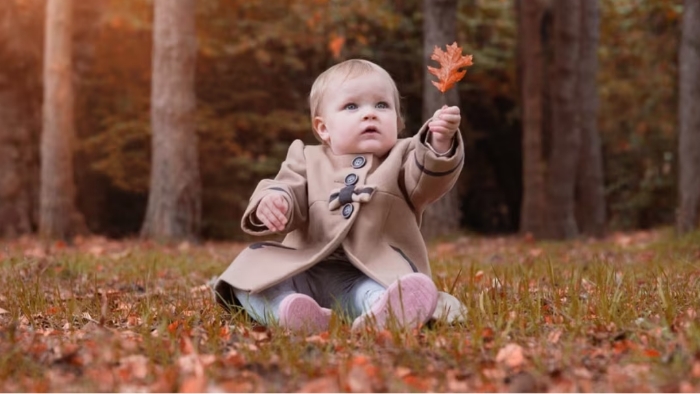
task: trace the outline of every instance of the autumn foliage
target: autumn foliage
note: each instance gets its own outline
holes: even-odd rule
[[[289,3],[257,0],[199,0],[198,5],[197,114],[200,166],[203,183],[203,238],[242,237],[238,221],[258,180],[275,175],[291,141],[303,138],[312,143],[306,98],[313,78],[334,63],[350,58],[365,58],[381,65],[393,76],[401,93],[407,132],[421,127],[421,76],[427,71],[423,63],[423,38],[420,1],[332,2],[325,0],[301,0]],[[150,106],[152,18],[153,1],[143,0],[75,1],[76,127],[77,136],[76,177],[79,209],[86,214],[89,230],[110,237],[137,233],[143,221],[150,175]],[[609,224],[614,229],[647,228],[674,221],[677,201],[676,75],[677,46],[682,0],[625,2],[608,0],[601,1],[601,40],[599,50],[600,133],[603,141]],[[460,82],[459,91],[467,155],[461,192],[465,227],[478,233],[517,231],[521,188],[521,123],[516,44],[520,40],[512,1],[459,2],[457,14],[470,16],[458,19],[455,41],[475,57],[479,67],[471,67]],[[5,94],[8,103],[21,103],[22,119],[27,121],[29,142],[19,142],[20,128],[7,127],[9,141],[16,145],[32,143],[22,163],[37,166],[42,92],[41,53],[44,36],[44,0],[0,0],[0,77],[21,100]]]
[[[462,55],[462,49],[456,42],[451,45],[447,45],[445,52],[436,45],[430,59],[437,61],[440,65],[439,69],[429,66],[427,67],[430,73],[438,77],[439,82],[431,81],[443,94],[450,89],[465,76],[466,70],[459,71],[462,68],[473,65],[473,55]]]

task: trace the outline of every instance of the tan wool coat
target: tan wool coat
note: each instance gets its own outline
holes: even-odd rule
[[[282,193],[288,203],[286,235],[282,242],[257,242],[242,251],[218,279],[215,288],[219,302],[225,305],[237,304],[231,287],[255,293],[264,290],[312,267],[341,246],[353,265],[383,286],[387,286],[405,274],[418,272],[431,276],[427,250],[419,229],[422,215],[427,206],[448,192],[458,179],[464,160],[463,142],[460,133],[456,132],[452,150],[445,156],[436,155],[425,143],[428,134],[427,122],[413,138],[400,139],[383,159],[369,154],[334,155],[326,145],[305,146],[299,139],[292,143],[275,179],[261,181],[251,197],[242,219],[242,230],[253,235],[271,235],[271,231],[257,220],[255,212],[262,198],[271,193]],[[456,298],[441,292],[435,317],[453,320],[463,313],[463,306]]]

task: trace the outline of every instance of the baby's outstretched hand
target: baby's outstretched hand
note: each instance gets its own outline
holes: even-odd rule
[[[269,229],[276,232],[283,231],[287,223],[286,215],[288,208],[288,203],[281,193],[271,193],[262,198],[256,210],[256,217]]]
[[[456,106],[446,107],[448,106],[444,106],[437,110],[428,125],[429,129],[432,134],[432,139],[431,144],[433,148],[440,152],[445,152],[451,147],[451,141],[459,126],[461,120],[460,109]]]

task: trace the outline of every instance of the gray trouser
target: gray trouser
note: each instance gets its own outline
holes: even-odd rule
[[[279,320],[278,309],[281,302],[286,296],[297,293],[308,295],[316,301],[321,307],[334,309],[352,320],[369,309],[372,304],[381,297],[385,290],[383,286],[367,276],[349,262],[329,260],[321,262],[311,268],[259,293],[254,294],[234,288],[234,294],[248,314],[260,323],[268,325]]]

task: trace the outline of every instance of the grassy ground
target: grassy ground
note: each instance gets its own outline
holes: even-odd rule
[[[0,391],[516,391],[700,391],[700,233],[677,239],[667,230],[629,234],[614,234],[605,240],[546,243],[515,237],[491,239],[464,237],[434,243],[430,249],[434,278],[440,290],[450,291],[468,307],[464,323],[450,326],[442,323],[407,332],[392,330],[354,334],[340,321],[334,321],[328,333],[306,337],[253,325],[244,315],[226,313],[213,302],[206,282],[224,269],[243,244],[180,245],[169,247],[133,241],[116,242],[98,238],[78,239],[74,245],[43,245],[31,238],[0,243]]]

